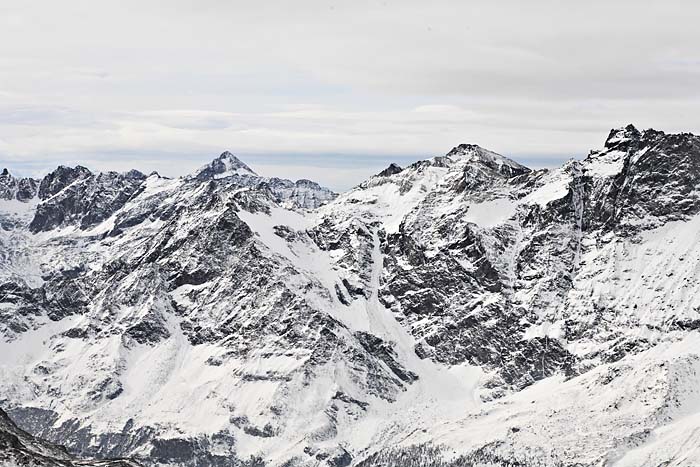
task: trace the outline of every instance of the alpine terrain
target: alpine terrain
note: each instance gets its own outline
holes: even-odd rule
[[[482,466],[700,466],[700,137],[629,127],[611,131],[602,148],[556,169],[533,170],[477,145],[461,144],[446,154],[401,168],[395,164],[339,196],[311,181],[261,177],[228,151],[192,175],[174,179],[136,171],[95,173],[83,167],[59,167],[41,180],[16,178],[6,170],[0,174],[0,408],[0,465],[120,465],[75,459],[129,458],[122,465],[220,466],[451,467]]]

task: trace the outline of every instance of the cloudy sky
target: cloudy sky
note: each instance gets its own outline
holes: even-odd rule
[[[314,178],[335,189],[345,189],[394,161],[401,164],[443,153],[462,142],[476,143],[534,167],[551,166],[600,146],[610,128],[629,123],[671,131],[700,132],[700,2],[694,1],[451,1],[183,0],[153,1],[3,0],[0,4],[0,164],[20,174],[39,175],[60,164],[81,164],[100,171],[135,168],[175,176],[190,172],[226,149],[235,153],[263,175]]]

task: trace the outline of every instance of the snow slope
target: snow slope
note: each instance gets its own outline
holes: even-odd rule
[[[147,465],[212,466],[267,465],[461,466],[474,465],[694,465],[700,462],[695,448],[698,404],[698,306],[700,138],[688,134],[672,135],[629,127],[611,131],[603,148],[557,169],[536,171],[475,145],[459,145],[447,154],[401,168],[394,165],[339,197],[314,183],[261,177],[228,152],[190,176],[173,180],[138,172],[95,174],[83,168],[60,167],[43,179],[29,199],[12,194],[0,207],[0,403],[21,428],[84,455],[100,457],[132,456]],[[19,186],[7,173],[7,186]]]

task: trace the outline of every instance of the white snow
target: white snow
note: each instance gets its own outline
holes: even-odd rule
[[[567,195],[569,191],[569,187],[572,179],[571,175],[566,173],[559,169],[551,173],[548,177],[547,182],[522,199],[521,202],[525,204],[537,204],[544,207],[549,203],[555,200],[561,199]]]
[[[564,322],[561,320],[554,323],[548,321],[544,321],[539,324],[528,327],[525,331],[523,337],[525,339],[532,339],[536,337],[547,337],[557,339],[564,337]]]
[[[312,226],[312,221],[308,219],[301,213],[281,208],[272,207],[269,214],[262,212],[252,213],[242,210],[237,213],[240,218],[244,221],[266,246],[276,253],[292,261],[296,261],[297,257],[294,252],[290,249],[288,242],[284,239],[278,236],[274,231],[274,227],[279,225],[291,227],[294,230],[304,230]]]
[[[678,319],[691,320],[700,319],[700,286],[698,266],[700,262],[700,216],[695,216],[691,220],[671,222],[659,228],[641,233],[640,239],[617,239],[598,246],[590,241],[582,258],[584,264],[570,293],[570,301],[573,305],[572,313],[585,313],[592,304],[616,310],[615,321],[633,333],[649,325],[651,329],[666,326]]]
[[[20,201],[15,199],[9,200],[0,199],[0,214],[15,215],[25,217],[33,215],[36,208],[39,203],[39,199],[36,197],[26,201]]]
[[[612,151],[601,154],[592,156],[584,160],[584,166],[588,174],[592,176],[605,177],[611,177],[617,175],[622,170],[626,153],[619,151]]]
[[[484,228],[489,228],[501,224],[509,219],[515,214],[518,204],[506,198],[500,198],[478,203],[470,204],[465,217],[466,222],[472,222]]]
[[[367,187],[359,187],[339,196],[336,200],[319,209],[319,215],[335,215],[343,212],[350,213],[368,221],[381,220],[386,231],[390,233],[396,232],[405,216],[425,198],[446,175],[447,169],[443,167],[430,166],[419,169],[406,169],[390,178],[379,178],[369,179]],[[407,184],[410,188],[404,191]]]
[[[184,285],[140,303],[96,306],[109,295],[98,293],[86,314],[55,322],[42,318],[28,321],[34,328],[11,340],[0,339],[0,395],[14,404],[53,408],[62,413],[57,425],[74,417],[97,431],[120,431],[127,420],[159,428],[162,436],[185,437],[234,430],[238,456],[260,455],[278,465],[312,445],[316,448],[343,446],[358,460],[376,450],[430,442],[445,446],[448,458],[494,442],[504,451],[549,465],[586,462],[592,465],[657,466],[673,456],[679,465],[700,465],[700,334],[670,331],[673,322],[700,320],[700,215],[627,238],[587,231],[574,238],[578,243],[572,290],[552,308],[533,299],[547,294],[548,279],[559,279],[571,273],[548,265],[557,259],[549,257],[544,279],[534,271],[517,271],[516,259],[534,232],[519,224],[516,216],[533,205],[546,206],[568,195],[573,176],[564,170],[549,171],[515,196],[506,182],[477,193],[453,190],[470,158],[454,156],[454,167],[417,166],[390,177],[373,179],[314,212],[294,211],[269,202],[270,213],[240,210],[236,214],[253,230],[258,247],[274,266],[288,272],[285,285],[308,305],[338,321],[338,340],[351,344],[354,331],[370,332],[392,345],[398,362],[420,378],[395,390],[393,403],[370,394],[360,374],[363,365],[347,361],[340,345],[324,363],[306,368],[312,350],[302,347],[278,348],[274,339],[191,345],[180,324],[190,316],[205,317],[217,325],[241,312],[234,297],[224,295],[228,283],[218,277],[199,285]],[[416,340],[400,314],[387,309],[378,298],[386,279],[380,232],[397,233],[402,222],[429,255],[454,239],[451,233],[471,222],[483,229],[484,245],[510,290],[477,294],[472,299],[482,307],[510,298],[528,310],[522,339],[555,338],[576,356],[589,357],[597,366],[575,377],[553,376],[496,401],[482,402],[494,375],[469,364],[446,366],[415,355]],[[128,260],[151,247],[148,241],[164,227],[164,221],[147,219],[116,238],[96,238],[113,228],[118,215],[143,208],[142,202],[167,203],[204,194],[202,187],[179,193],[187,181],[150,176],[143,192],[111,217],[86,232],[72,227],[32,235],[21,229],[0,233],[2,277],[18,277],[32,285],[40,285],[42,272],[62,271],[82,264],[98,273],[108,261]],[[566,342],[566,319],[600,316],[608,321],[599,328],[617,338],[636,337],[654,347],[614,363],[602,363],[595,353],[613,339],[607,334]],[[120,328],[150,312],[162,312],[171,337],[152,344],[124,343]],[[306,232],[329,218],[339,229],[359,227],[365,242],[353,238],[349,248],[322,251]],[[621,154],[610,152],[580,163],[595,177],[613,177],[621,168]],[[61,333],[74,327],[84,327],[93,320],[113,325],[113,333],[89,340],[64,338]],[[190,229],[222,214],[218,209],[180,218],[170,241],[183,239]],[[370,404],[365,408],[340,408],[335,415],[337,426],[329,424],[329,403],[338,391]],[[342,305],[333,290],[344,278],[359,282],[369,293]],[[96,400],[87,392],[108,380],[122,385],[123,392],[113,400]],[[278,436],[268,438],[253,436],[231,422],[245,417],[253,427],[273,426]],[[365,277],[343,266],[342,260],[353,253],[364,254]],[[30,216],[37,200],[21,205],[0,203],[0,212]],[[144,285],[135,273],[114,286],[125,290]],[[274,227],[284,225],[295,231],[290,241],[277,235]],[[467,271],[475,266],[468,257],[454,257]],[[246,175],[229,160],[225,174]],[[570,252],[568,231],[562,233],[562,252]],[[266,312],[255,308],[244,317],[249,321]],[[232,189],[221,195],[224,204],[238,192]],[[187,312],[175,314],[165,310],[173,304]],[[238,354],[234,350],[252,343],[252,351]],[[426,316],[414,325],[432,325]],[[162,286],[157,272],[152,287]],[[412,268],[402,257],[398,267]],[[503,233],[507,242],[492,233]],[[216,447],[225,455],[227,446]]]
[[[245,176],[256,175],[251,171],[244,168],[237,167],[239,168],[227,168],[226,171],[215,175],[214,178],[216,179],[220,179],[236,175]]]

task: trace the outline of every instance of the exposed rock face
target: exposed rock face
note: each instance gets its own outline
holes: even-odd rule
[[[93,174],[86,168],[79,166],[75,168],[61,166],[45,177],[40,184],[38,195],[42,201],[37,208],[36,214],[29,227],[32,232],[46,231],[70,225],[74,225],[84,231],[107,219],[140,190],[146,177],[136,170],[125,174],[113,172]]]
[[[315,182],[309,180],[303,179],[293,182],[289,180],[276,178],[267,179],[267,184],[270,190],[275,196],[279,202],[288,207],[298,207],[310,209],[316,208],[334,199],[337,195],[329,189],[322,187]]]
[[[0,243],[0,359],[0,400],[20,427],[33,434],[66,445],[71,452],[96,457],[134,457],[147,465],[214,466],[266,465],[461,466],[480,465],[659,465],[685,458],[700,462],[700,452],[693,451],[700,371],[699,230],[700,138],[689,134],[671,135],[630,126],[611,132],[602,149],[554,170],[532,170],[476,145],[459,145],[447,154],[401,168],[393,165],[339,197],[313,182],[261,177],[228,152],[190,176],[174,180],[138,172],[95,174],[83,168],[60,167],[40,182],[32,209],[6,216]]]
[[[403,170],[400,166],[394,163],[391,163],[387,168],[383,170],[378,174],[377,175],[381,177],[386,177],[397,174]]]
[[[31,178],[14,178],[5,167],[0,174],[0,200],[15,200],[23,202],[27,202],[37,195],[37,190],[38,182]]]
[[[232,176],[253,177],[257,177],[257,174],[249,167],[230,152],[224,151],[219,157],[215,159],[209,164],[199,169],[195,176],[199,180],[206,180],[223,178]]]
[[[75,467],[79,466],[110,467],[138,467],[137,463],[127,460],[82,460],[70,455],[64,447],[55,445],[41,440],[18,428],[1,408],[0,411],[0,465],[11,467]]]
[[[334,199],[337,195],[330,190],[310,180],[302,179],[295,182],[275,177],[269,178],[259,176],[243,162],[227,150],[211,163],[199,169],[194,178],[201,181],[210,180],[228,179],[238,185],[252,187],[262,191],[269,191],[276,201],[288,208],[300,208],[311,209],[316,208]]]

